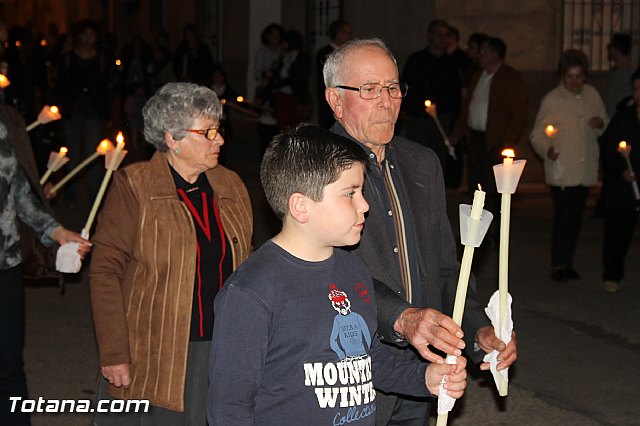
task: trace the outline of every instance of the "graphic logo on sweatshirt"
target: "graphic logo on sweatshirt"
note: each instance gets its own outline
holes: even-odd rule
[[[375,414],[375,392],[372,381],[370,350],[372,337],[363,316],[351,310],[351,303],[347,294],[343,291],[337,288],[335,284],[330,284],[328,298],[337,314],[334,318],[329,344],[339,361],[323,363],[304,363],[305,379],[305,386],[314,387],[319,407],[324,408],[344,407],[349,410],[337,412],[334,421],[344,425]]]
[[[329,299],[332,303],[332,307],[339,313],[334,319],[330,342],[331,347],[341,361],[348,357],[354,358],[367,355],[369,349],[371,344],[371,336],[367,325],[363,317],[357,313],[351,311],[351,304],[346,293],[336,288],[335,284],[330,285]]]

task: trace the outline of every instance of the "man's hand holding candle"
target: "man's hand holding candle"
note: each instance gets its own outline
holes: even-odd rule
[[[478,330],[475,340],[478,346],[486,353],[490,353],[496,350],[500,352],[498,359],[502,361],[498,363],[497,369],[500,371],[509,367],[517,360],[517,344],[515,336],[515,330],[512,334],[511,342],[507,345],[496,336],[494,326],[486,326]],[[485,362],[480,365],[480,370],[490,370],[490,362]]]
[[[452,354],[458,356],[462,355],[461,350],[465,348],[465,342],[461,339],[464,335],[462,329],[449,317],[431,308],[409,308],[402,312],[396,321],[394,326],[394,330],[401,335],[419,352],[422,357],[431,362],[440,364],[444,363],[444,359],[431,351],[427,345],[431,345],[447,354]]]

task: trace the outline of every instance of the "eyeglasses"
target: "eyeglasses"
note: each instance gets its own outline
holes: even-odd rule
[[[354,91],[358,91],[361,98],[367,100],[376,99],[382,95],[382,90],[386,89],[391,98],[400,99],[406,96],[408,89],[408,85],[405,83],[392,83],[387,86],[384,86],[378,83],[367,83],[357,87],[341,85],[336,86],[337,88]]]
[[[207,140],[211,141],[215,140],[218,134],[222,136],[224,135],[224,131],[223,127],[219,126],[220,127],[215,127],[207,129],[200,130],[196,129],[186,129],[187,132],[196,133],[204,136]]]

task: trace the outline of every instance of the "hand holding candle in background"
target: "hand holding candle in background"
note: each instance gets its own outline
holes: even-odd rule
[[[550,124],[546,126],[545,131],[550,143],[550,146],[547,152],[547,157],[553,161],[555,161],[559,156],[559,154],[555,147],[555,139],[558,133],[558,129]]]
[[[625,180],[627,180],[631,183],[634,192],[634,196],[636,200],[640,200],[640,190],[639,190],[635,174],[634,174],[630,159],[631,146],[626,143],[626,141],[621,141],[618,146],[618,152],[622,155],[626,162],[627,168],[625,172]]]
[[[424,105],[425,103],[425,112],[434,119],[438,118],[437,117],[437,112],[436,105],[429,100],[425,100]]]
[[[430,100],[425,100],[424,104],[425,106],[425,112],[434,120],[437,127],[443,139],[444,143],[447,148],[448,154],[455,160],[457,160],[455,150],[451,144],[438,118],[437,113],[436,104],[431,102]]]

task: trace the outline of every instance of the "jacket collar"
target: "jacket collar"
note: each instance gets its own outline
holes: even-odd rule
[[[149,194],[151,198],[178,198],[176,187],[167,159],[166,154],[156,151],[149,161],[150,166],[157,173],[153,173],[154,179]],[[232,195],[227,180],[228,170],[219,164],[213,169],[209,170],[205,173],[217,199],[230,198]]]

